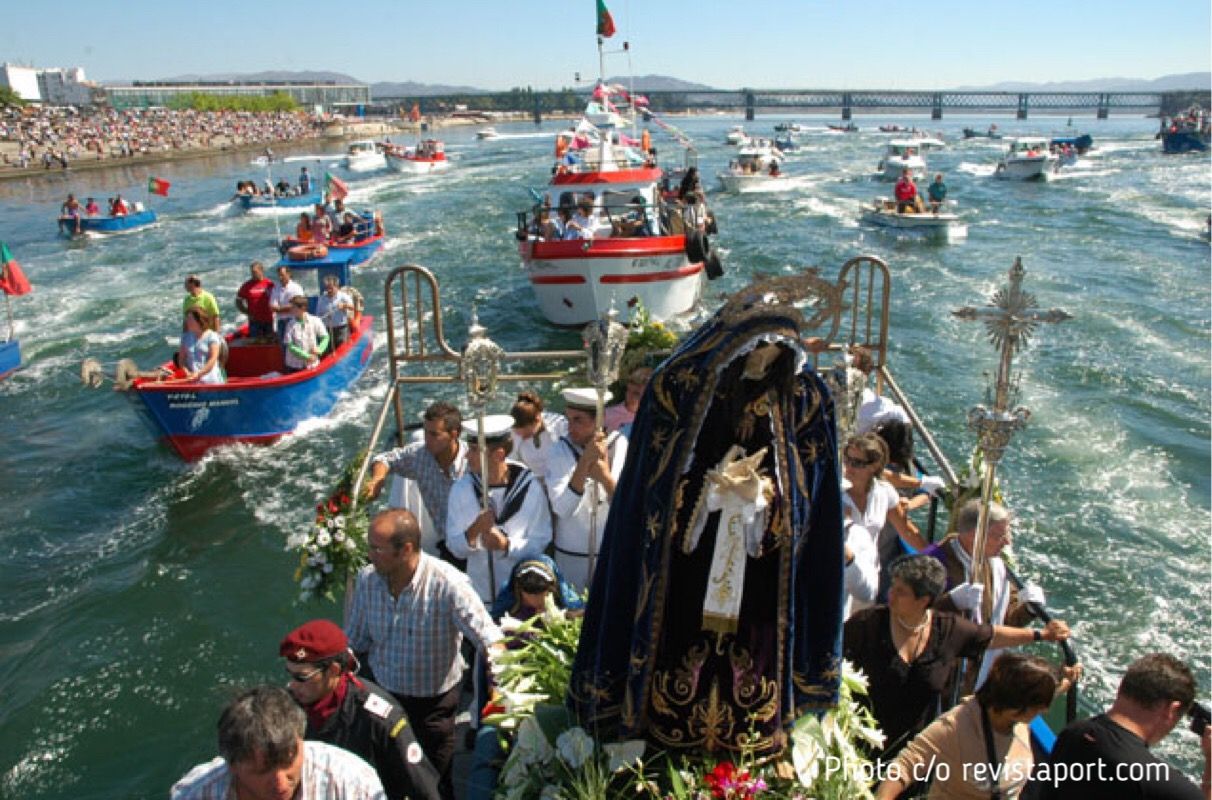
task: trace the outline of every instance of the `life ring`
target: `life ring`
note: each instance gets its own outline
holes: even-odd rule
[[[289,248],[287,252],[288,259],[292,261],[305,261],[323,259],[328,255],[328,246],[321,244],[299,244]]]
[[[701,232],[695,229],[691,229],[685,235],[685,246],[684,250],[687,257],[691,263],[701,263],[707,260],[710,253],[710,244],[706,236]]]

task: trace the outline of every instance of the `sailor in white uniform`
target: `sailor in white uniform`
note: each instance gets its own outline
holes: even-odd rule
[[[477,420],[465,420],[462,424],[467,451],[467,471],[452,485],[447,508],[446,544],[454,556],[467,561],[466,571],[478,596],[490,607],[518,561],[540,555],[552,538],[552,522],[544,490],[538,478],[522,463],[510,459],[513,418],[507,415],[488,415],[484,420],[489,490],[489,508],[482,510],[482,477]]]
[[[596,390],[589,388],[564,389],[568,432],[548,455],[546,483],[555,521],[555,560],[567,579],[579,593],[584,592],[591,582],[589,553],[593,552],[595,562],[599,551],[612,496],[626,459],[627,439],[617,433],[607,435],[596,427]],[[604,401],[609,402],[610,396],[608,392]]]

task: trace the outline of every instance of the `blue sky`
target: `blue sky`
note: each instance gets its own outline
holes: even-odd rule
[[[1062,2],[835,0],[606,0],[620,31],[609,43],[630,40],[632,74],[660,73],[724,88],[874,88],[919,89],[988,84],[1006,80],[1047,81],[1111,77],[1144,78],[1209,69],[1212,58],[1212,4],[1205,0],[1066,0]],[[570,85],[576,71],[588,77],[597,73],[594,0],[432,0],[354,0],[350,2],[286,0],[158,0],[58,0],[52,4],[6,1],[0,33],[0,60],[43,66],[83,66],[91,79],[152,79],[180,74],[316,69],[344,72],[365,81],[410,80],[503,89],[519,86],[549,88]],[[627,74],[627,59],[617,55],[606,63],[609,74]]]

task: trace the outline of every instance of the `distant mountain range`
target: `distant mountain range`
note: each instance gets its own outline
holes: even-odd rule
[[[1212,85],[1212,72],[1193,72],[1161,76],[1155,79],[1106,78],[1077,81],[1065,81],[1038,83],[1010,81],[988,85],[952,87],[956,91],[1144,91],[1208,90]],[[345,73],[325,71],[265,71],[253,73],[190,74],[158,79],[167,82],[220,81],[291,81],[357,83],[363,82]],[[493,91],[470,86],[420,83],[414,81],[380,82],[369,84],[373,98],[400,98],[456,94],[479,94]],[[637,92],[688,92],[721,91],[712,87],[663,75],[645,75],[636,77],[614,76],[608,82],[634,87]],[[588,91],[588,86],[581,86],[577,91]],[[112,81],[112,85],[130,81]]]
[[[1009,81],[990,85],[954,87],[956,91],[1002,91],[1075,92],[1130,92],[1134,91],[1149,92],[1191,90],[1209,90],[1212,86],[1212,72],[1192,72],[1188,73],[1166,75],[1152,80],[1121,78],[1106,78],[1077,81],[1064,81],[1037,83]]]

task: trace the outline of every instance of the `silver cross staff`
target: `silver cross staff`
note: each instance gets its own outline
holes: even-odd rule
[[[475,412],[477,419],[478,446],[481,471],[481,500],[482,510],[489,510],[489,499],[488,455],[486,448],[484,423],[486,407],[496,394],[501,357],[504,350],[486,336],[486,330],[479,322],[476,309],[473,305],[469,330],[469,340],[460,362],[460,373],[466,385],[468,404]],[[490,593],[494,596],[498,589],[495,577],[494,553],[485,547],[489,571]]]
[[[1021,288],[1025,270],[1018,256],[1008,274],[1009,284],[993,293],[987,306],[982,308],[964,307],[952,313],[961,320],[983,322],[990,341],[1001,353],[994,386],[992,409],[979,404],[971,409],[968,416],[969,426],[977,432],[985,466],[982,484],[980,512],[972,556],[972,582],[984,584],[987,566],[985,551],[989,507],[991,502],[997,467],[1014,433],[1025,426],[1031,411],[1020,406],[1010,410],[1011,397],[1015,392],[1011,372],[1015,352],[1025,347],[1039,323],[1059,323],[1072,318],[1062,309],[1038,310],[1035,296]]]
[[[608,386],[616,380],[620,367],[628,336],[627,328],[617,322],[617,314],[613,302],[603,317],[588,324],[582,333],[587,353],[587,378],[596,390],[595,436],[603,425],[605,396]],[[590,503],[590,532],[588,545],[587,584],[591,582],[596,562],[598,531],[597,511],[599,499],[597,480],[592,483]]]

